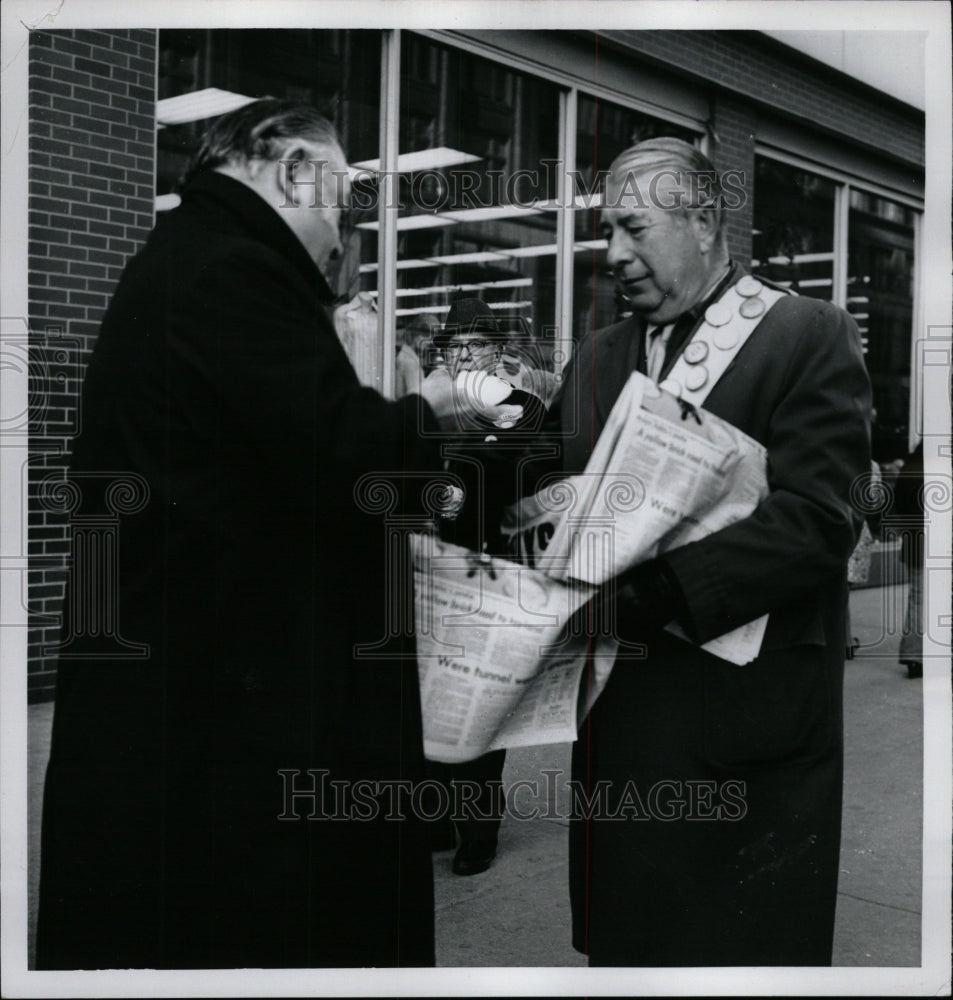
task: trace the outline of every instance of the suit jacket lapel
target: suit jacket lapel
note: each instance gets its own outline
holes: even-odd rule
[[[663,365],[659,374],[659,382],[664,381],[696,330],[701,324],[703,320],[703,315],[683,314],[676,323],[670,336]]]
[[[611,328],[606,338],[596,340],[596,354],[594,360],[594,375],[597,433],[601,432],[612,408],[633,371],[645,372],[644,348],[645,324],[641,318],[633,316]]]

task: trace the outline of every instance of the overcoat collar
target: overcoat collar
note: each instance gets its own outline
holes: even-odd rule
[[[334,301],[334,296],[324,276],[293,231],[274,208],[252,189],[236,179],[215,171],[207,171],[200,174],[187,185],[182,194],[183,203],[210,204],[218,211],[227,214],[231,222],[251,237],[265,244],[286,258],[297,269],[323,302],[329,304]]]

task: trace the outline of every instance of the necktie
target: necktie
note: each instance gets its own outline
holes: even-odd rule
[[[672,331],[672,324],[664,326],[656,326],[647,331],[648,335],[646,357],[646,373],[652,380],[657,382],[664,363],[667,344]]]
[[[699,322],[705,308],[712,302],[716,300],[735,275],[735,269],[730,266],[714,287],[700,304],[680,315],[673,323],[646,328],[646,371],[650,378],[658,382],[666,366],[667,355],[671,352],[672,360],[677,356],[695,325]]]

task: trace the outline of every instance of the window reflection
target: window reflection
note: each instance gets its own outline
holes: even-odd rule
[[[402,54],[397,240],[396,314],[400,327],[416,338],[425,368],[432,364],[423,330],[442,322],[455,298],[479,297],[497,312],[514,318],[512,339],[533,350],[543,366],[550,362],[555,314],[557,156],[559,93],[554,85],[513,71],[503,65],[413,36],[405,36]],[[365,233],[376,232],[377,221],[357,223]],[[367,279],[374,275],[376,263],[362,266]]]
[[[488,303],[510,328],[513,357],[532,355],[534,369],[551,370],[554,345],[568,332],[576,339],[625,315],[597,232],[600,177],[620,151],[643,139],[669,134],[693,141],[692,131],[584,93],[577,95],[572,331],[556,331],[556,299],[559,87],[509,67],[406,32],[402,34],[398,177],[396,310],[398,343],[417,353],[424,373],[440,360],[431,340],[456,298],[477,296]],[[346,221],[346,251],[330,281],[340,301],[351,305],[334,320],[362,378],[381,385],[380,347],[377,326],[381,32],[370,30],[215,30],[160,31],[157,151],[157,208],[173,207],[175,183],[213,118],[258,96],[284,97],[309,102],[333,120],[352,166],[355,197]],[[895,459],[907,449],[914,268],[914,212],[893,200],[849,188],[845,304],[861,328],[875,395],[874,453],[879,460]],[[758,155],[753,193],[753,270],[806,296],[834,300],[835,183],[808,171]]]
[[[909,338],[913,319],[914,253],[914,212],[895,201],[852,189],[849,197],[847,307],[858,323],[865,345],[867,366],[872,380],[876,413],[873,431],[874,459],[885,462],[906,456],[908,450],[909,406],[911,383]]]
[[[756,157],[752,270],[802,295],[833,302],[834,222],[835,184],[826,178],[764,157]]]

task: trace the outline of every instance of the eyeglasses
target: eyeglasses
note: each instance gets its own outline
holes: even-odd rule
[[[473,356],[478,354],[482,354],[495,349],[495,344],[493,341],[480,339],[472,339],[464,342],[451,342],[446,345],[445,352],[448,356],[456,357],[461,355],[465,349]]]

